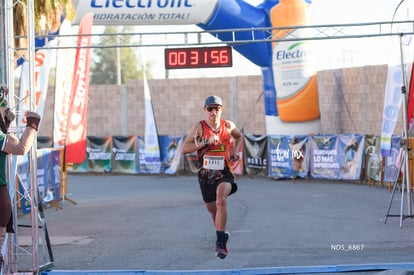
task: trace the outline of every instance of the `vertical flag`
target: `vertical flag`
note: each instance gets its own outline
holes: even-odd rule
[[[86,153],[87,108],[88,98],[89,80],[90,58],[90,52],[91,38],[90,34],[92,29],[93,21],[93,14],[87,14],[82,20],[79,27],[78,46],[76,53],[75,63],[72,87],[72,95],[68,115],[66,141],[65,162],[76,163],[81,163],[84,161]]]
[[[160,173],[161,169],[161,161],[157,130],[155,120],[151,99],[150,95],[150,91],[146,74],[145,62],[142,61],[144,65],[144,70],[143,74],[144,80],[144,87],[145,109],[145,147],[144,145],[145,166],[149,173]]]
[[[410,86],[408,92],[409,92],[408,103],[407,112],[408,112],[407,116],[408,130],[408,135],[410,136],[414,136],[414,61],[413,59],[411,69]]]
[[[43,116],[45,101],[47,93],[49,76],[50,68],[50,56],[51,50],[47,48],[53,41],[48,43],[45,47],[35,53],[35,62],[34,66],[35,87],[36,91],[35,92],[35,109],[37,113],[41,116]],[[25,127],[26,121],[25,113],[30,110],[29,89],[29,62],[25,61],[22,65],[19,93],[19,102],[15,103],[18,104],[17,127]]]
[[[384,157],[389,157],[391,153],[391,138],[395,128],[399,115],[402,103],[402,96],[401,87],[408,84],[403,82],[407,78],[403,78],[408,74],[408,63],[411,63],[413,59],[412,40],[412,35],[406,35],[402,37],[392,37],[391,44],[392,47],[389,51],[390,61],[389,61],[384,102],[383,120],[382,124],[381,141],[381,152]],[[405,20],[409,17],[409,7],[407,6],[396,12],[394,21]],[[402,33],[406,30],[410,30],[412,25],[408,24],[406,25],[399,25]],[[407,123],[410,123],[411,118],[409,116]],[[401,64],[403,60],[404,64]],[[404,125],[405,128],[408,125]]]
[[[75,59],[76,50],[75,52],[76,41],[67,35],[71,34],[71,24],[69,20],[64,20],[61,25],[59,32],[59,37],[58,41],[59,45],[57,52],[56,71],[55,86],[53,126],[53,148],[63,148],[65,144],[66,128],[71,94]]]

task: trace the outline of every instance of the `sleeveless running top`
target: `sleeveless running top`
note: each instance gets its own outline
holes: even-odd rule
[[[221,120],[220,123],[219,131],[215,132],[204,120],[200,122],[202,126],[202,134],[201,138],[204,143],[209,145],[197,151],[198,158],[202,167],[206,169],[212,169],[207,166],[209,160],[213,162],[217,162],[217,165],[219,165],[222,159],[224,162],[224,167],[232,167],[229,165],[230,157],[230,135],[227,127],[226,126],[225,120]],[[212,170],[224,170],[217,167],[220,167],[216,165],[216,169]]]

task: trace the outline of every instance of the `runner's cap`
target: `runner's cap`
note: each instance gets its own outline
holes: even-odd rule
[[[220,97],[213,95],[211,96],[210,96],[206,98],[204,107],[208,106],[209,105],[218,105],[222,106],[223,105],[222,103],[222,99]]]

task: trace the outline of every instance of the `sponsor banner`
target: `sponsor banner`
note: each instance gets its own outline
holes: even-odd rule
[[[137,140],[136,136],[112,136],[112,150],[111,169],[113,173],[117,173],[136,174],[137,172]]]
[[[148,156],[146,155],[145,146],[145,138],[141,136],[137,136],[137,145],[138,151],[137,155],[138,157],[137,168],[137,172],[141,174],[155,174],[160,173],[160,162],[156,163],[149,161],[148,160]]]
[[[388,57],[389,58],[388,71],[384,101],[383,119],[381,137],[381,146],[383,157],[391,156],[391,145],[392,141],[391,138],[395,128],[400,112],[402,100],[402,86],[407,87],[408,83],[405,83],[408,75],[409,75],[409,69],[414,58],[413,39],[413,35],[406,35],[399,37],[390,37],[390,47]],[[412,14],[412,4],[408,4],[401,1],[401,6],[398,6],[393,18],[396,21],[409,21]],[[401,31],[401,33],[412,31],[412,24],[399,24],[397,31]],[[412,106],[409,106],[407,124],[411,124],[412,110]],[[409,105],[413,105],[412,101]]]
[[[153,109],[148,82],[146,75],[145,69],[144,67],[143,73],[144,81],[143,79],[144,85],[145,111],[145,130],[144,137],[145,141],[144,148],[144,160],[146,168],[149,173],[161,173],[161,160],[157,129]]]
[[[387,75],[386,88],[384,100],[383,119],[381,133],[381,152],[384,157],[390,156],[391,152],[391,138],[393,133],[399,117],[402,100],[401,86],[403,85],[402,78],[402,74],[401,65],[395,65],[393,66],[389,66]]]
[[[175,0],[151,1],[107,0],[79,0],[74,3],[76,7],[76,12],[77,16],[74,23],[79,23],[81,18],[88,13],[94,13],[94,21],[96,25],[152,25],[185,24],[191,24],[206,23],[214,12],[216,8],[218,0]]]
[[[382,180],[382,170],[383,158],[381,153],[380,142],[380,137],[378,136],[369,135],[365,137],[365,148],[364,157],[365,155],[364,164],[364,179],[371,179],[378,182]]]
[[[29,80],[29,62],[25,61],[22,65],[19,93],[19,101],[21,102],[16,102],[18,108],[16,126],[22,128],[26,126],[26,112],[31,110],[36,112],[42,117],[43,117],[45,101],[47,93],[48,87],[49,76],[50,68],[50,60],[51,50],[46,47],[36,51],[35,56],[34,72],[35,98],[34,103],[35,101],[35,109],[32,109],[30,105]]]
[[[338,152],[338,163],[340,163],[340,167],[339,172],[338,179],[351,180],[360,180],[361,175],[362,163],[364,151],[364,141],[365,137],[361,135],[339,135]]]
[[[312,178],[321,179],[360,180],[363,154],[364,137],[361,135],[315,135],[310,138],[309,142],[311,150],[310,160],[310,170]]]
[[[85,156],[87,121],[87,106],[88,100],[89,80],[90,58],[90,48],[87,47],[91,45],[91,33],[93,22],[93,17],[91,13],[83,18],[79,30],[78,42],[77,44],[79,47],[76,52],[73,80],[72,92],[68,116],[67,125],[65,161],[67,163],[83,163]]]
[[[401,138],[400,136],[393,135],[391,138],[391,143],[390,152],[389,156],[385,157],[384,166],[384,182],[396,182],[399,176],[401,169],[401,164],[403,152],[403,150],[400,146],[400,142]]]
[[[247,133],[244,137],[243,155],[243,159],[245,166],[245,170],[248,175],[253,175],[268,176],[268,166],[267,139],[266,135],[257,136],[248,134]]]
[[[337,149],[338,137],[335,135],[316,135],[310,137],[309,142],[311,152],[310,157],[310,173],[312,178],[321,179],[337,179],[339,174],[340,165],[337,158],[338,153]]]
[[[87,159],[85,158],[83,162],[78,164],[75,163],[67,168],[69,170],[67,171],[78,173],[86,173],[88,172]]]
[[[166,174],[176,174],[182,168],[180,164],[181,164],[182,149],[183,145],[183,141],[184,141],[182,136],[159,136],[160,147],[161,159],[162,160],[161,171]]]
[[[63,148],[65,144],[65,140],[67,128],[67,120],[71,97],[72,85],[76,51],[74,47],[76,44],[76,40],[69,36],[71,33],[71,24],[68,20],[64,20],[60,26],[58,42],[59,49],[57,51],[56,72],[54,104],[53,129],[53,147],[58,148]]]
[[[269,176],[276,178],[290,178],[301,177],[306,178],[308,174],[309,158],[309,153],[308,136],[300,136],[274,135],[272,136],[268,136],[269,158]]]
[[[103,173],[111,171],[111,158],[112,136],[104,137],[100,137],[88,136],[87,139],[86,155],[87,159],[87,168],[88,172],[94,172]]]
[[[63,177],[62,172],[61,159],[62,161],[62,150],[51,150],[51,155],[50,153],[52,171],[51,172],[51,178],[47,181],[47,185],[46,187],[49,192],[51,191],[53,195],[53,199],[58,201],[60,200],[61,190],[61,181]]]
[[[58,150],[42,149],[37,151],[37,183],[39,194],[38,198],[41,203],[45,204],[53,200],[60,201],[61,165],[61,152]],[[31,204],[30,175],[29,162],[28,155],[27,155],[17,157],[17,174],[16,172],[19,193],[20,197],[20,206],[23,214],[31,212]]]

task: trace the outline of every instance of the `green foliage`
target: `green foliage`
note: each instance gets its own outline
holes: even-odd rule
[[[117,84],[117,48],[97,48],[92,51],[91,66],[90,70],[91,74],[90,80],[91,84]],[[128,80],[143,79],[143,66],[136,54],[136,48],[126,47],[122,47],[122,45],[130,45],[131,36],[125,36],[119,35],[122,36],[122,40],[119,40],[120,48],[121,84],[125,84]],[[128,27],[119,28],[111,26],[105,28],[104,32],[101,39],[108,39],[113,40],[112,45],[117,44],[116,36],[110,34],[120,33],[118,34],[128,33]],[[147,65],[147,78],[152,78],[148,72],[150,66]]]

